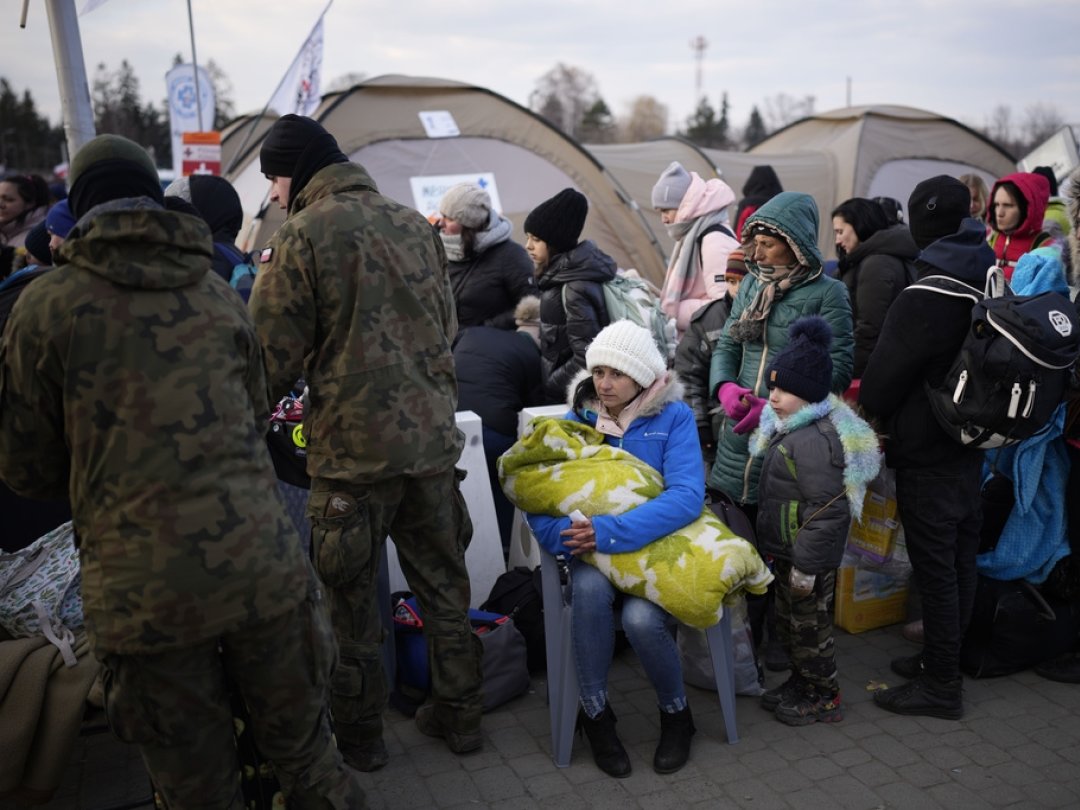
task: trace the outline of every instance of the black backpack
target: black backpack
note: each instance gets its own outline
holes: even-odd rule
[[[936,418],[947,434],[965,446],[981,449],[1009,446],[1033,435],[1046,425],[1056,408],[1064,401],[1070,370],[1080,353],[1080,327],[1075,306],[1056,291],[1021,297],[1012,293],[998,268],[990,268],[985,292],[946,276],[927,276],[909,288],[972,299],[971,325],[958,354],[940,386],[925,386]]]
[[[530,673],[546,669],[546,653],[541,578],[541,571],[539,566],[534,569],[518,566],[499,576],[494,583],[488,599],[480,606],[481,610],[505,615],[512,618],[516,627],[525,639],[527,652],[527,666]]]

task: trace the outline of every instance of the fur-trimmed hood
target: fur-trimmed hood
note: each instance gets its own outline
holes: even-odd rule
[[[668,403],[684,400],[685,392],[683,384],[674,370],[669,369],[641,394],[642,402],[637,414],[638,417],[649,417],[658,414]],[[589,370],[582,370],[572,380],[567,391],[567,408],[573,410],[574,394],[581,380],[592,380]],[[600,405],[593,388],[592,395],[585,398],[585,408],[598,414]]]
[[[1071,264],[1074,283],[1080,276],[1080,167],[1071,173],[1068,184],[1066,197],[1069,219],[1072,226],[1069,236],[1069,243],[1072,259]]]

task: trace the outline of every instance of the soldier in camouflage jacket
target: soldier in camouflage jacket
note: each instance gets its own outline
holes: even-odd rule
[[[347,762],[369,772],[387,763],[381,717],[388,696],[381,658],[382,624],[376,597],[376,580],[385,537],[392,536],[406,577],[423,613],[432,684],[431,701],[416,714],[422,732],[444,738],[456,753],[480,748],[480,643],[468,624],[469,580],[463,556],[473,530],[454,467],[464,442],[455,424],[456,388],[451,342],[457,327],[444,250],[437,234],[419,213],[382,196],[363,167],[348,161],[331,135],[312,119],[287,114],[271,128],[260,154],[263,171],[271,181],[271,198],[289,213],[264,254],[249,304],[263,345],[271,400],[281,397],[302,374],[309,388],[310,409],[306,412],[307,468],[312,480],[308,510],[316,568],[331,594],[331,613],[342,659],[332,685],[335,730]]]
[[[263,436],[268,412],[258,338],[241,300],[211,269],[212,241],[208,227],[197,218],[164,210],[155,166],[142,148],[116,135],[93,139],[72,161],[72,207],[79,221],[59,252],[60,267],[27,288],[12,310],[0,351],[0,477],[20,495],[70,498],[81,560],[84,612],[95,654],[103,660],[109,721],[120,738],[139,745],[155,783],[170,807],[239,806],[239,778],[226,678],[238,687],[251,711],[257,737],[294,807],[356,807],[364,795],[333,743],[327,713],[327,690],[335,656],[331,631],[317,584],[279,500]]]

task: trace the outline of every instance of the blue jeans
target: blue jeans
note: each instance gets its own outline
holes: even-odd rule
[[[661,712],[672,713],[681,711],[687,704],[680,659],[674,636],[675,620],[669,613],[647,600],[619,593],[605,575],[594,567],[575,558],[571,563],[572,591],[572,640],[582,706],[589,717],[599,717],[607,703],[607,678],[614,652],[616,624],[616,597],[620,595],[622,628],[638,656],[656,692]]]

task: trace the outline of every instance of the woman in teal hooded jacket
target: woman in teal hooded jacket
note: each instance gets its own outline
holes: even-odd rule
[[[718,439],[716,458],[708,482],[709,488],[721,491],[743,506],[756,505],[761,458],[752,458],[747,443],[769,395],[765,371],[774,355],[788,343],[788,328],[793,321],[807,315],[819,315],[827,321],[834,335],[830,352],[833,360],[832,392],[843,393],[853,377],[853,316],[845,284],[824,274],[822,257],[816,243],[819,223],[818,209],[812,197],[800,192],[781,192],[756,211],[746,221],[741,235],[742,243],[752,243],[745,254],[748,273],[737,294],[725,329],[714,348],[710,372],[710,391],[725,413]]]

